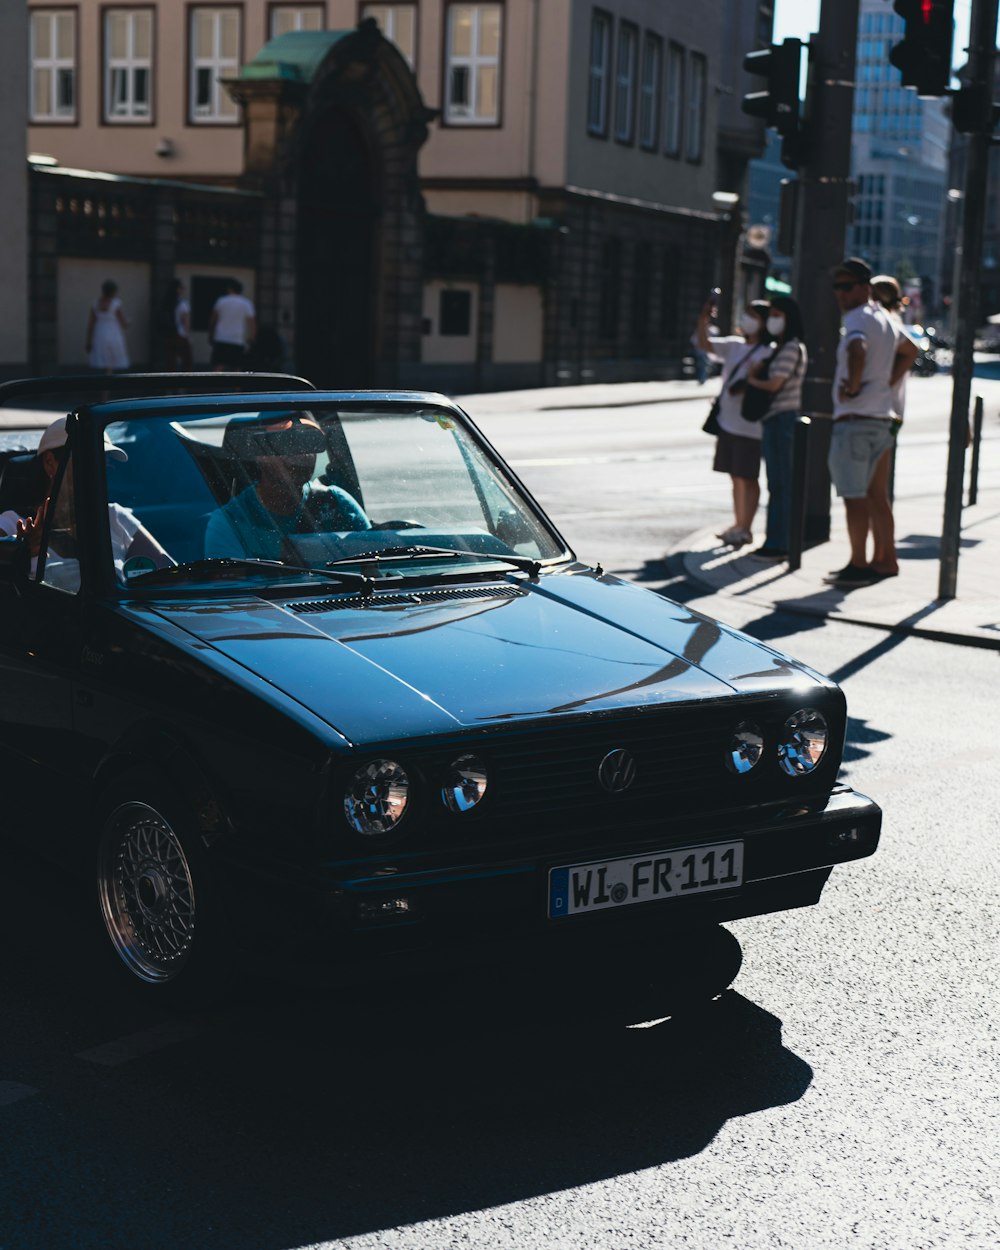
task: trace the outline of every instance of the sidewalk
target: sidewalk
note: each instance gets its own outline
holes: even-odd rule
[[[980,490],[977,505],[963,510],[956,599],[944,602],[937,600],[939,573],[939,537],[942,526],[942,504],[939,496],[897,501],[895,510],[900,576],[870,586],[848,589],[826,586],[823,576],[846,563],[849,552],[843,506],[837,498],[832,500],[830,541],[803,553],[802,568],[791,573],[784,564],[766,563],[722,546],[712,530],[699,530],[675,546],[671,554],[681,557],[687,578],[714,593],[730,596],[765,609],[798,613],[961,644],[1000,650],[1000,490]]]

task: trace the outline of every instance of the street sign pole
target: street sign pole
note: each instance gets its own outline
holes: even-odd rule
[[[980,308],[979,290],[986,206],[989,153],[992,141],[995,45],[1000,0],[972,0],[967,85],[982,92],[982,121],[968,137],[966,174],[962,202],[960,273],[958,289],[952,395],[945,501],[941,545],[938,598],[945,601],[956,597],[960,541],[965,454],[974,359],[974,343]]]
[[[810,361],[804,385],[804,411],[812,416],[832,416],[832,385],[840,327],[840,313],[830,288],[832,270],[844,256],[848,217],[853,101],[860,0],[822,0],[819,30],[810,43],[810,85],[807,99],[806,134],[799,190],[793,288],[805,318],[810,348]],[[831,420],[812,421],[811,451],[806,490],[805,542],[807,546],[828,540],[830,531],[830,485],[826,462],[831,430]]]

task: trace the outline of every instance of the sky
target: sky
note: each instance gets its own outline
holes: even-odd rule
[[[774,0],[774,41],[779,42],[785,38],[796,37],[806,40],[819,27],[820,0]],[[956,32],[953,48],[953,64],[958,65],[964,62],[967,43],[971,8],[971,0],[956,0],[954,13]],[[886,0],[887,11],[891,11],[888,0]]]

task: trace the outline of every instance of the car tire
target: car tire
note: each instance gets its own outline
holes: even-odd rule
[[[179,1007],[200,1007],[216,1001],[225,986],[231,985],[232,961],[228,937],[214,886],[212,866],[190,813],[150,775],[137,771],[122,776],[108,789],[98,810],[97,889],[99,914],[119,967],[136,990],[150,998]]]
[[[742,963],[742,949],[735,936],[720,924],[686,933],[677,939],[665,963],[662,950],[655,958],[648,951],[645,959],[636,961],[626,985],[632,1016],[688,1018],[696,1016],[727,990],[739,973]]]

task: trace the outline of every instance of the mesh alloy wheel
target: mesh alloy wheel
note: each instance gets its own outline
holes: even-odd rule
[[[149,805],[131,800],[114,809],[108,818],[101,839],[98,867],[98,885],[101,914],[115,950],[133,975],[150,985],[174,981],[189,958],[195,941],[196,917],[195,892],[191,869],[180,839],[165,817]]]

